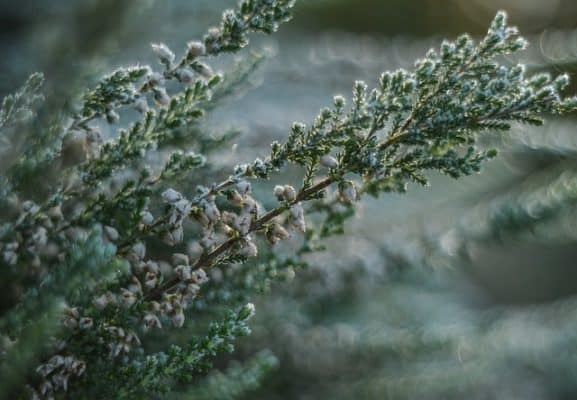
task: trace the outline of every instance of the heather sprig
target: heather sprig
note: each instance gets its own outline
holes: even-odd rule
[[[12,301],[23,304],[16,312],[3,315],[0,326],[9,326],[12,314],[30,316],[25,308],[39,296],[80,263],[88,267],[84,281],[71,280],[75,290],[63,289],[53,296],[65,302],[58,344],[42,346],[31,382],[33,395],[44,399],[69,390],[78,397],[112,395],[125,399],[169,392],[177,384],[189,382],[196,374],[206,371],[217,354],[232,350],[232,340],[249,333],[247,322],[254,312],[253,305],[234,308],[254,292],[264,289],[275,274],[294,275],[294,269],[306,265],[302,255],[322,249],[321,239],[345,232],[345,221],[353,215],[356,202],[366,194],[377,196],[383,192],[405,192],[409,183],[427,184],[429,170],[457,178],[480,171],[482,163],[497,153],[478,144],[481,133],[508,131],[514,123],[540,124],[543,115],[568,113],[577,109],[577,99],[560,96],[569,83],[566,74],[555,78],[545,74],[527,77],[523,66],[502,63],[502,57],[525,48],[526,43],[500,12],[493,21],[485,38],[478,42],[465,35],[452,42],[447,41],[415,63],[414,69],[382,73],[374,90],[363,82],[355,82],[349,106],[344,96],[335,96],[331,106],[323,109],[311,124],[294,123],[284,143],[273,142],[269,156],[236,166],[228,175],[204,169],[211,157],[196,150],[202,139],[201,121],[207,112],[215,112],[216,101],[236,87],[211,69],[208,58],[242,49],[248,42],[247,35],[252,32],[272,33],[288,19],[293,0],[242,0],[237,9],[224,12],[220,25],[209,30],[202,40],[189,42],[180,59],[165,43],[151,45],[161,70],[148,66],[121,68],[103,78],[94,88],[85,92],[77,111],[62,134],[62,178],[45,202],[21,201],[16,193],[11,193],[15,210],[0,229],[0,262],[10,288],[33,287],[32,293],[15,289]],[[150,334],[170,334],[179,329],[191,329],[187,321],[194,318],[199,296],[203,296],[204,310],[224,305],[232,308],[220,322],[209,324],[202,339],[162,346],[166,351],[151,351],[145,340]],[[271,196],[259,199],[252,186],[265,184],[270,178],[282,182],[288,165],[296,165],[302,173],[301,186],[281,183],[267,189]],[[293,257],[283,259],[275,244],[303,235],[302,245]],[[105,123],[118,128],[111,139],[105,139],[99,127]],[[154,153],[164,156],[160,167],[148,165],[147,156]],[[239,274],[215,279],[213,272],[227,268]],[[131,107],[141,115],[133,122],[124,125]],[[186,137],[187,148],[166,150]],[[16,340],[10,329],[3,329],[2,334]],[[100,379],[100,385],[90,386],[92,376]],[[174,185],[187,176],[187,186]],[[80,245],[73,238],[90,237]],[[217,147],[205,146],[205,154]],[[246,285],[248,277],[257,282]]]

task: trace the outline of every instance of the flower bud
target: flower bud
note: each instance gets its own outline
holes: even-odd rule
[[[134,109],[139,112],[139,113],[144,114],[149,110],[149,107],[147,101],[145,97],[140,97],[135,101],[134,105]]]
[[[165,202],[169,203],[173,203],[177,201],[182,199],[182,194],[181,194],[173,189],[170,188],[168,189],[162,193],[162,196]]]
[[[108,110],[106,114],[106,119],[109,124],[116,124],[119,122],[120,118],[119,114],[116,111],[112,110]]]
[[[168,105],[170,102],[170,96],[169,96],[164,88],[154,88],[153,91],[154,95],[154,99],[159,105],[164,106]]]
[[[149,76],[149,81],[150,85],[154,87],[163,86],[165,83],[165,79],[163,75],[157,72],[155,72]]]
[[[209,79],[210,78],[215,74],[209,65],[202,63],[197,63],[195,67],[196,71],[205,78]]]
[[[340,196],[344,201],[349,202],[353,202],[357,200],[357,196],[358,196],[356,188],[353,182],[349,181],[344,181],[339,184],[339,192]]]
[[[258,249],[254,242],[250,241],[247,241],[244,246],[240,251],[239,254],[249,258],[252,257],[256,257],[258,253]]]
[[[51,219],[56,220],[62,220],[63,218],[61,207],[57,205],[51,208],[47,211],[47,214]]]
[[[93,322],[92,318],[86,317],[84,317],[79,320],[79,325],[80,329],[89,329],[93,327]]]
[[[93,299],[93,303],[94,305],[98,310],[102,310],[115,301],[114,296],[112,293],[108,292],[105,294],[103,294]]]
[[[241,195],[245,195],[251,192],[251,184],[247,181],[243,181],[245,180],[241,181],[236,184],[236,188]]]
[[[119,239],[119,235],[118,231],[114,228],[110,226],[105,226],[104,229],[105,234],[108,239],[113,242],[117,241]]]
[[[150,290],[155,288],[157,286],[158,282],[158,275],[153,272],[150,271],[146,273],[145,278],[145,287]]]
[[[172,254],[172,264],[175,265],[189,265],[189,259],[188,255],[180,253],[176,253]]]
[[[173,246],[181,242],[182,242],[183,238],[184,238],[184,234],[182,225],[179,225],[164,233],[163,238],[162,238],[165,243],[170,246]]]
[[[233,204],[237,206],[241,206],[243,202],[243,199],[239,192],[236,190],[231,190],[228,194],[227,199]]]
[[[191,267],[188,265],[178,265],[174,270],[175,273],[181,281],[188,281],[192,279],[192,274]]]
[[[325,167],[332,169],[336,168],[338,166],[338,162],[337,159],[330,155],[323,155],[320,159],[320,163]]]
[[[285,194],[284,186],[276,185],[273,190],[273,193],[276,198],[280,201],[284,200]]]
[[[175,55],[164,43],[154,44],[155,43],[151,44],[152,49],[155,54],[160,60],[161,62],[165,64],[169,64],[173,62],[175,58]]]
[[[185,319],[184,313],[182,308],[177,308],[174,313],[172,317],[172,322],[174,327],[180,328],[184,325]]]
[[[200,268],[193,271],[192,270],[191,278],[193,282],[199,285],[208,282],[209,279],[205,271],[201,268]]]
[[[187,58],[190,58],[189,59],[198,57],[203,56],[206,54],[206,50],[205,46],[202,42],[196,41],[190,41],[192,42],[188,42],[187,46],[188,50],[187,53]]]
[[[290,216],[291,214],[290,222],[292,226],[301,232],[306,232],[306,222],[304,216],[304,210],[301,204],[297,203],[292,206],[290,210]]]
[[[143,320],[144,326],[144,330],[147,331],[154,328],[162,328],[162,325],[160,320],[156,315],[151,313],[147,313],[144,317]]]
[[[146,248],[144,244],[145,243],[139,242],[132,247],[132,254],[135,259],[139,261],[144,259],[146,252]]]
[[[188,85],[192,84],[195,80],[194,78],[194,74],[190,69],[186,68],[180,68],[176,73],[179,80],[181,82]]]
[[[121,291],[121,303],[124,308],[128,308],[135,304],[137,299],[134,293],[128,289],[122,288]]]
[[[140,214],[140,221],[143,225],[148,226],[152,225],[154,221],[154,218],[152,214],[148,211],[142,211]]]
[[[295,188],[290,185],[285,185],[284,188],[284,197],[287,201],[291,202],[296,200],[297,194]]]

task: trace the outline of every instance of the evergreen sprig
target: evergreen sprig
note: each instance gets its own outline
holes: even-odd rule
[[[250,32],[272,33],[290,17],[293,0],[242,0],[236,10],[225,11],[219,26],[210,29],[201,41],[189,42],[180,59],[165,43],[151,45],[162,70],[147,66],[119,68],[87,92],[61,135],[61,178],[44,202],[22,201],[15,189],[8,194],[14,206],[0,229],[0,264],[9,299],[15,306],[0,318],[1,335],[6,336],[5,363],[13,356],[8,349],[26,346],[17,336],[43,307],[33,307],[43,292],[51,294],[45,305],[61,298],[67,305],[60,314],[62,326],[49,334],[59,340],[36,347],[26,361],[41,363],[29,371],[30,392],[37,398],[50,398],[69,392],[76,398],[114,397],[129,398],[164,394],[211,368],[211,361],[217,354],[233,350],[231,341],[249,333],[247,322],[254,312],[253,305],[237,306],[255,291],[265,290],[273,276],[294,274],[294,268],[306,266],[302,255],[323,249],[320,240],[344,232],[345,221],[353,215],[356,201],[366,194],[406,190],[408,183],[427,184],[427,173],[434,170],[455,178],[480,171],[482,163],[497,153],[478,144],[481,133],[508,131],[513,123],[540,124],[544,114],[561,114],[577,110],[577,99],[560,96],[569,83],[566,74],[555,78],[545,74],[527,77],[523,65],[507,65],[497,60],[527,46],[515,28],[507,26],[504,12],[497,15],[480,43],[465,35],[430,52],[412,69],[383,73],[373,90],[363,82],[355,82],[349,107],[342,96],[335,97],[331,106],[322,110],[312,124],[294,123],[285,143],[273,143],[269,156],[236,166],[224,180],[222,171],[205,170],[210,158],[190,147],[165,152],[165,146],[200,135],[203,117],[214,109],[221,97],[234,91],[237,80],[227,82],[208,65],[209,58],[246,47]],[[290,163],[302,169],[301,187],[280,184],[271,189],[274,200],[263,199],[268,209],[253,197],[252,184],[280,178]],[[191,329],[185,321],[196,311],[223,308],[229,309],[222,321],[198,325],[202,339],[178,340],[177,329]],[[301,233],[305,236],[294,258],[283,257],[273,245]],[[162,343],[160,351],[146,339],[155,334],[175,337],[175,343]],[[98,126],[105,123],[118,128],[112,138],[105,141]],[[191,138],[207,153],[219,147],[200,138]],[[218,279],[210,272],[229,268],[235,276]],[[142,115],[123,126],[129,107]],[[149,165],[147,158],[155,153],[162,158],[161,167]],[[169,186],[185,176],[191,181],[178,190]],[[12,98],[26,97],[26,89]],[[21,102],[26,109],[32,98]],[[13,327],[18,318],[27,320]],[[36,88],[37,77],[28,86]],[[203,308],[197,305],[203,295]]]

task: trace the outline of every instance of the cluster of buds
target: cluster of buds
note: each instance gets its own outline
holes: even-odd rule
[[[115,305],[118,303],[117,298],[114,294],[110,292],[106,292],[106,293],[100,295],[94,298],[92,302],[96,309],[100,310],[104,309],[110,305]]]
[[[266,232],[266,237],[269,243],[273,245],[277,243],[277,242],[281,240],[288,239],[290,236],[289,232],[281,225],[276,222],[269,226]]]
[[[162,193],[163,200],[170,205],[170,213],[167,221],[169,226],[168,230],[164,234],[163,240],[166,244],[173,246],[181,242],[182,242],[184,234],[182,224],[190,212],[192,207],[191,202],[182,196],[182,194],[172,189],[169,189]]]
[[[304,208],[300,202],[293,205],[290,209],[290,213],[289,224],[296,229],[301,232],[306,232],[306,223],[304,213]]]
[[[278,185],[274,187],[273,192],[276,198],[280,201],[284,201],[291,202],[295,201],[297,197],[297,193],[293,186],[289,185],[283,185],[285,186]]]
[[[78,307],[68,307],[64,309],[62,319],[62,323],[66,328],[74,330],[80,329],[83,330],[91,329],[94,324],[93,319],[89,317],[81,317]]]
[[[2,250],[2,258],[5,263],[9,265],[15,265],[18,261],[18,253],[17,251],[19,246],[18,242],[10,242],[5,244],[1,244],[0,250]]]
[[[63,258],[59,247],[54,240],[51,240],[49,233],[55,229],[62,220],[63,216],[59,206],[53,207],[45,211],[41,210],[39,206],[32,201],[28,201],[20,202],[16,196],[13,200],[13,204],[15,211],[19,212],[18,220],[24,220],[30,218],[34,223],[19,234],[11,238],[11,241],[4,242],[0,242],[0,261],[8,265],[15,265],[23,259],[27,260],[30,266],[37,271],[41,268],[42,259],[55,259],[58,257],[61,262]]]
[[[122,354],[128,354],[130,351],[132,345],[140,346],[140,340],[137,335],[133,332],[126,332],[123,328],[115,326],[108,326],[104,328],[109,337],[107,345],[109,351],[109,355],[114,358]]]
[[[175,55],[164,43],[160,43],[156,44],[152,43],[151,46],[154,53],[162,64],[169,66],[172,64],[175,59]]]
[[[37,390],[34,390],[32,399],[52,399],[56,391],[67,391],[68,387],[68,382],[71,376],[79,377],[85,372],[86,368],[85,362],[70,355],[69,356],[55,355],[46,362],[37,367],[36,371],[42,377],[42,381]]]

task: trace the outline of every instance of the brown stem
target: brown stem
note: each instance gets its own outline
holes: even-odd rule
[[[327,177],[314,185],[308,188],[301,190],[294,201],[273,209],[252,223],[248,233],[247,234],[261,230],[265,225],[276,217],[280,215],[289,208],[296,203],[310,199],[311,197],[335,182],[335,178],[331,177]],[[243,237],[234,237],[224,242],[211,252],[204,255],[192,266],[194,270],[205,267],[210,267],[212,262],[217,258],[225,253],[235,245]],[[164,293],[170,290],[180,283],[180,279],[173,278],[154,290],[150,292],[145,296],[145,300],[151,300],[158,299]]]

